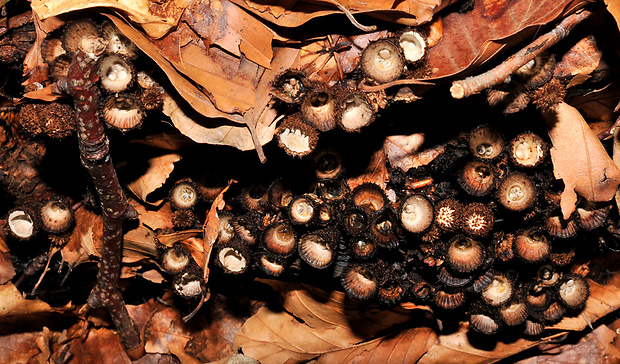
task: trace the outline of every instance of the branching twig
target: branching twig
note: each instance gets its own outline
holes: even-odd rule
[[[97,79],[97,59],[78,49],[73,58],[64,88],[74,99],[76,111],[77,129],[81,161],[90,174],[101,201],[103,216],[103,239],[100,268],[97,285],[89,297],[88,304],[93,308],[104,307],[109,313],[118,331],[124,345],[128,350],[140,347],[140,337],[130,317],[118,288],[122,249],[122,224],[124,219],[135,217],[136,211],[127,203],[109,154],[109,145],[103,124],[98,115],[99,93],[95,83]]]
[[[479,93],[481,91],[501,83],[508,77],[518,69],[547,49],[556,44],[562,39],[567,36],[572,29],[592,14],[590,11],[584,10],[580,12],[572,14],[563,19],[554,29],[538,38],[533,42],[523,49],[516,53],[494,68],[482,74],[459,81],[455,81],[450,89],[452,97],[459,99]]]

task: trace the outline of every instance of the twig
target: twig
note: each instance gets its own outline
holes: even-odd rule
[[[103,238],[100,267],[96,286],[89,296],[88,305],[93,308],[103,307],[109,312],[124,345],[128,350],[140,347],[140,336],[129,315],[121,294],[118,289],[122,251],[122,224],[124,219],[136,217],[136,211],[129,205],[123,192],[109,154],[109,144],[102,121],[98,117],[99,92],[96,86],[97,77],[97,57],[92,57],[78,49],[73,57],[64,88],[74,99],[76,111],[77,131],[81,160],[82,164],[90,174],[100,199],[103,215]]]
[[[351,12],[345,7],[339,3],[335,0],[326,0],[330,3],[334,5],[347,16],[347,17],[352,24],[359,29],[365,32],[370,32],[375,31],[377,27],[375,25],[369,26],[367,26],[363,25],[356,20]]]
[[[516,53],[494,68],[486,72],[479,75],[454,82],[450,90],[452,97],[459,99],[479,93],[481,91],[501,83],[514,72],[541,53],[557,43],[562,39],[568,35],[573,28],[593,14],[590,11],[584,10],[565,17],[554,29],[538,38],[526,47]]]

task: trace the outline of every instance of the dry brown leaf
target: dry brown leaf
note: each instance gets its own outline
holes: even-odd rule
[[[427,353],[419,360],[418,364],[434,364],[438,363],[447,364],[451,363],[458,364],[471,364],[492,363],[511,356],[557,337],[564,335],[563,333],[550,335],[538,341],[532,341],[524,339],[518,339],[514,341],[506,342],[498,341],[496,342],[489,338],[487,344],[491,346],[492,350],[487,350],[475,347],[471,344],[467,334],[469,329],[467,324],[462,324],[455,333],[448,335],[440,335],[438,338],[438,343],[429,349]]]
[[[29,363],[33,358],[41,353],[41,350],[37,342],[44,335],[40,332],[36,332],[34,333],[16,333],[4,336],[0,336],[0,362],[5,363]]]
[[[619,28],[620,28],[620,4],[618,1],[614,0],[603,0],[606,5],[608,10],[614,18]]]
[[[240,59],[242,55],[249,60],[265,68],[269,68],[273,56],[272,43],[274,36],[273,31],[267,26],[256,18],[250,15],[246,10],[227,0],[214,0],[207,2],[195,1],[184,15],[183,20],[195,31],[200,35],[207,44],[217,44]]]
[[[261,308],[255,315],[248,319],[236,336],[234,347],[242,350],[244,354],[265,363],[297,362],[316,359],[320,362],[348,362],[361,355],[372,355],[372,350],[382,350],[386,356],[406,353],[408,362],[414,362],[424,351],[414,350],[407,352],[411,344],[417,340],[426,345],[434,339],[434,334],[428,328],[415,328],[393,336],[382,336],[388,334],[391,327],[408,322],[412,317],[411,313],[392,310],[377,310],[347,299],[345,293],[334,291],[330,293],[314,288],[275,282],[271,285],[283,292],[283,306],[285,310],[276,312],[266,307]]]
[[[99,256],[99,248],[101,245],[103,227],[101,217],[85,208],[86,207],[82,207],[75,211],[74,220],[75,218],[75,227],[71,235],[70,241],[61,249],[61,254],[63,261],[67,263],[71,268],[87,261],[91,261],[92,257]]]
[[[5,237],[4,233],[0,233],[0,284],[5,284],[15,276],[15,271],[11,260],[11,256],[9,248],[6,244]]]
[[[140,261],[144,259],[152,259],[158,257],[159,255],[157,248],[157,241],[156,236],[152,229],[141,224],[137,228],[127,231],[123,236],[123,255],[122,259],[123,263],[132,263]]]
[[[212,249],[219,236],[220,230],[220,222],[218,214],[218,211],[220,211],[225,207],[224,194],[230,187],[232,184],[238,182],[234,180],[230,180],[227,185],[218,195],[213,202],[208,212],[202,228],[203,232],[203,246],[204,262],[209,262]],[[208,264],[205,264],[203,268],[203,277],[205,282],[208,282],[209,274],[209,269]]]
[[[572,97],[566,100],[570,105],[578,109],[584,118],[589,121],[602,121],[612,124],[616,122],[619,114],[616,108],[620,99],[620,86],[616,82],[599,89],[593,90],[585,94]]]
[[[366,14],[384,20],[412,26],[419,25],[430,21],[433,15],[443,8],[454,2],[453,0],[443,1],[439,0],[419,1],[402,1],[384,0],[368,2],[369,1],[351,0],[298,1],[282,0],[265,2],[245,0],[231,0],[271,23],[287,27],[297,27],[315,18],[335,14],[342,14],[342,11],[337,8],[336,3],[347,9],[353,14]]]
[[[191,144],[191,141],[187,137],[180,133],[175,131],[176,132],[165,132],[146,136],[144,139],[135,139],[130,142],[136,143],[150,146],[166,150],[175,151],[180,149],[183,147]]]
[[[55,17],[51,17],[43,21],[34,12],[33,17],[33,22],[35,27],[36,37],[35,42],[27,54],[24,60],[24,75],[28,75],[28,80],[23,84],[25,85],[44,84],[48,77],[48,65],[44,61],[41,54],[41,45],[46,36],[57,28],[61,27],[65,23],[60,19]],[[54,99],[53,94],[52,96],[49,87],[32,93],[29,93],[31,96],[23,96],[30,97],[37,94],[42,99],[48,98],[48,102],[50,98]],[[42,96],[47,93],[47,97]]]
[[[151,333],[145,344],[145,351],[148,353],[158,353],[165,354],[170,353],[168,346],[178,342],[183,348],[190,339],[190,333],[184,323],[179,311],[171,308],[163,308],[152,315],[146,329]]]
[[[426,57],[427,62],[432,71],[432,79],[452,76],[473,70],[507,47],[511,47],[526,39],[530,39],[539,31],[541,27],[582,7],[590,1],[586,0],[566,0],[558,1],[554,0],[536,1],[532,0],[500,1],[474,0],[473,9],[462,13],[455,11],[443,17],[443,36],[437,44],[428,50]]]
[[[71,359],[68,363],[74,364],[81,363],[104,364],[130,364],[131,362],[120,341],[118,334],[111,330],[103,328],[98,329],[91,329],[88,333],[86,340],[82,338],[77,338],[71,341],[70,350]]]
[[[550,151],[553,164],[555,178],[563,180],[565,187],[561,197],[561,207],[565,220],[574,211],[578,194],[590,201],[609,201],[616,195],[620,181],[620,172],[596,136],[589,127],[579,112],[573,107],[565,103],[560,103],[550,111],[544,113],[553,146]]]
[[[443,152],[444,146],[438,146],[428,149],[421,149],[425,140],[424,134],[420,133],[409,135],[399,135],[389,136],[384,140],[383,149],[391,166],[395,168],[399,168],[404,171],[430,163],[433,159]]]
[[[591,73],[598,68],[602,60],[603,52],[594,35],[590,34],[580,40],[564,54],[556,65],[553,76],[562,79],[571,79],[567,87],[578,85],[586,81],[591,77]]]
[[[37,13],[41,19],[46,19],[50,17],[80,10],[96,8],[111,8],[119,10],[127,15],[131,21],[141,24],[149,36],[159,38],[163,36],[178,23],[182,14],[192,2],[185,0],[176,0],[159,3],[146,0],[102,0],[92,1],[70,0],[33,0],[31,4],[33,11]]]
[[[148,200],[148,195],[163,185],[174,169],[174,164],[181,159],[181,155],[174,153],[170,153],[151,158],[146,161],[148,168],[145,173],[135,180],[128,183],[127,185],[128,189],[134,193],[134,195],[144,202],[155,206],[159,205],[164,200],[155,201],[153,202]]]
[[[148,227],[153,230],[162,229],[173,229],[172,215],[173,213],[169,203],[166,203],[156,209],[152,209],[145,206],[130,198],[129,202],[134,209],[138,212],[140,223]]]
[[[46,303],[38,299],[25,299],[19,290],[10,282],[0,286],[0,322],[7,320],[13,320],[20,317],[27,317],[30,315],[34,315],[59,311],[60,309],[51,307]]]
[[[616,310],[620,305],[620,274],[615,274],[606,284],[602,285],[591,280],[587,280],[590,286],[590,296],[583,311],[578,316],[565,318],[559,323],[551,327],[555,329],[577,331],[581,331],[587,327],[591,327],[595,321]]]

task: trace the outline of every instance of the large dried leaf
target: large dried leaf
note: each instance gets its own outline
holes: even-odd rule
[[[138,198],[144,202],[154,205],[159,205],[164,200],[154,201],[149,201],[148,195],[163,185],[174,169],[174,164],[181,159],[181,155],[174,153],[157,156],[147,160],[148,168],[145,173],[135,180],[128,183],[127,186]]]
[[[418,0],[398,1],[383,0],[379,1],[339,0],[296,1],[282,0],[268,2],[245,0],[231,0],[271,23],[287,27],[296,27],[315,18],[335,14],[342,14],[342,10],[337,9],[338,4],[347,9],[353,14],[367,14],[385,20],[413,26],[429,22],[434,14],[454,1],[450,0],[446,1],[435,0],[422,1]]]
[[[101,0],[93,1],[71,0],[35,0],[31,2],[32,8],[42,20],[50,17],[80,10],[96,8],[110,8],[117,9],[128,15],[131,20],[136,23],[142,24],[145,30],[151,37],[158,38],[163,36],[172,28],[176,26],[183,12],[191,2],[186,0],[174,0],[161,3],[148,0]]]
[[[37,333],[17,333],[5,336],[0,336],[0,362],[5,363],[19,363],[36,362],[33,358],[42,352],[37,342],[42,338],[43,334],[39,332]]]
[[[561,197],[561,208],[565,219],[574,211],[578,194],[590,201],[609,201],[616,195],[620,181],[620,172],[596,136],[576,109],[565,103],[560,103],[550,111],[544,113],[553,146],[550,151],[553,164],[555,178],[563,180],[565,187]]]
[[[11,283],[8,283],[0,286],[0,322],[7,320],[14,320],[21,317],[25,318],[31,315],[54,312],[60,311],[51,307],[46,303],[38,299],[31,300],[25,299],[19,290]]]
[[[541,0],[523,0],[501,1],[473,0],[473,9],[466,12],[453,12],[443,18],[443,35],[438,44],[428,50],[426,57],[429,66],[433,72],[432,78],[437,78],[451,76],[471,70],[485,62],[506,47],[510,47],[524,40],[529,40],[543,26],[584,6],[589,0]]]
[[[130,364],[131,362],[121,343],[118,334],[110,330],[102,328],[90,330],[86,339],[80,338],[73,339],[69,348],[70,356],[75,360],[68,363],[116,364]]]
[[[389,328],[408,322],[413,315],[406,312],[370,309],[359,303],[348,300],[342,292],[335,291],[330,293],[314,288],[306,287],[300,289],[288,284],[272,284],[284,292],[283,311],[273,311],[266,307],[262,308],[244,324],[235,339],[235,348],[241,348],[244,354],[265,363],[297,362],[316,359],[321,363],[346,362],[357,361],[368,362],[369,358],[375,359],[392,357],[401,362],[415,362],[434,341],[435,336],[431,329],[424,327],[412,328],[391,336]],[[416,348],[409,347],[414,343],[421,346]],[[375,356],[374,350],[382,356]],[[413,313],[424,313],[420,310]]]
[[[554,77],[565,79],[570,79],[569,87],[580,84],[586,81],[591,77],[591,73],[597,69],[601,63],[603,55],[603,51],[594,35],[588,35],[580,40],[564,54],[556,65],[554,72]]]

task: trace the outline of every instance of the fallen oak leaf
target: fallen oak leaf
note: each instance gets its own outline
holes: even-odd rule
[[[148,165],[148,169],[140,176],[127,184],[127,188],[142,201],[148,204],[156,206],[161,204],[163,199],[156,201],[149,201],[148,196],[163,185],[174,169],[174,164],[182,159],[178,153],[171,153],[150,158],[146,162]]]
[[[553,146],[550,151],[555,177],[563,180],[565,187],[561,195],[561,200],[560,204],[564,219],[568,218],[575,209],[578,194],[589,201],[596,202],[610,201],[615,195],[620,183],[620,170],[614,163],[603,146],[578,111],[574,107],[562,102],[543,113]]]

